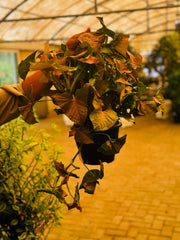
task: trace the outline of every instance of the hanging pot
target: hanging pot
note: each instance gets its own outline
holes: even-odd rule
[[[117,139],[119,131],[120,123],[105,131],[94,132],[96,133],[94,134],[93,135],[93,139],[94,143],[92,144],[81,144],[77,142],[76,143],[79,149],[80,147],[80,153],[84,163],[86,164],[93,165],[99,165],[101,160],[101,162],[104,162],[109,163],[113,161],[115,156],[115,154],[111,155],[106,155],[98,151],[98,148],[108,140],[109,140],[108,134],[112,139]]]

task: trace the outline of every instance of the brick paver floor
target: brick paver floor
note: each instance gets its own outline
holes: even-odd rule
[[[105,176],[97,187],[94,195],[85,194],[81,189],[81,203],[83,210],[81,213],[77,210],[68,211],[64,208],[63,215],[62,226],[52,229],[47,240],[180,240],[180,124],[175,124],[170,120],[158,120],[153,117],[136,117],[136,125],[131,128],[120,128],[120,136],[127,133],[127,141],[125,145],[117,156],[114,162],[110,164],[105,164]],[[59,118],[53,117],[41,120],[39,126],[49,130],[50,123],[54,122],[59,126],[61,130],[56,139],[64,151],[63,160],[70,159],[76,151],[76,147],[72,138],[68,138],[68,127],[63,127],[61,115]]]

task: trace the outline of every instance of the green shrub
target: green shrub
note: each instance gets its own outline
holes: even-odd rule
[[[62,151],[58,146],[52,146],[51,136],[42,130],[37,130],[36,127],[29,125],[20,119],[16,119],[7,124],[0,127],[0,239],[8,240],[25,239],[41,239],[45,233],[52,224],[60,224],[61,216],[61,203],[57,197],[40,191],[48,186],[48,181],[53,183],[57,177],[57,172],[55,168],[54,163],[58,158]]]
[[[177,70],[172,73],[172,74],[168,76],[168,85],[165,90],[165,97],[172,100],[172,110],[174,114],[174,118],[175,122],[180,122],[180,71],[178,68]]]
[[[60,225],[62,217],[61,210],[61,206],[65,205],[69,210],[75,208],[81,211],[79,190],[82,189],[89,194],[93,194],[99,179],[102,179],[104,175],[102,162],[100,166],[100,170],[96,169],[90,169],[83,163],[87,171],[84,175],[80,177],[73,172],[79,169],[74,163],[75,159],[79,154],[79,149],[72,159],[64,164],[60,158],[62,151],[59,147],[53,140],[53,136],[49,135],[43,130],[39,130],[34,126],[28,124],[21,119],[17,119],[0,127],[0,238],[4,240],[29,240],[44,239],[48,234],[50,227]],[[77,183],[69,185],[69,183],[72,178],[79,180]]]

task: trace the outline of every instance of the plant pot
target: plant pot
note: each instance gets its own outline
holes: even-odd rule
[[[105,131],[94,132],[96,133],[94,134],[93,135],[94,144],[81,144],[77,142],[76,143],[79,149],[80,146],[81,148],[81,149],[80,153],[84,163],[86,164],[93,165],[100,165],[100,161],[103,162],[109,163],[113,161],[115,156],[115,154],[111,155],[106,155],[98,151],[98,148],[108,140],[109,140],[109,137],[106,135],[108,135],[113,139],[117,139],[118,137],[119,130],[120,124],[119,124]]]

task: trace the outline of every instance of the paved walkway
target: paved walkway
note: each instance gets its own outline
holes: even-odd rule
[[[168,120],[158,120],[153,117],[136,117],[136,125],[131,128],[125,128],[120,130],[120,135],[127,134],[127,142],[113,163],[105,165],[105,177],[100,182],[94,195],[85,194],[81,189],[81,204],[83,208],[82,214],[77,210],[68,211],[64,208],[64,219],[61,227],[53,229],[50,233],[48,240],[180,240],[180,124],[175,124]],[[59,117],[51,117],[40,121],[40,127],[49,129],[50,123],[54,122],[60,126],[62,132],[56,137],[65,152],[62,158],[70,160],[76,151],[76,147],[72,138],[68,138],[68,128],[63,126],[61,116]]]

